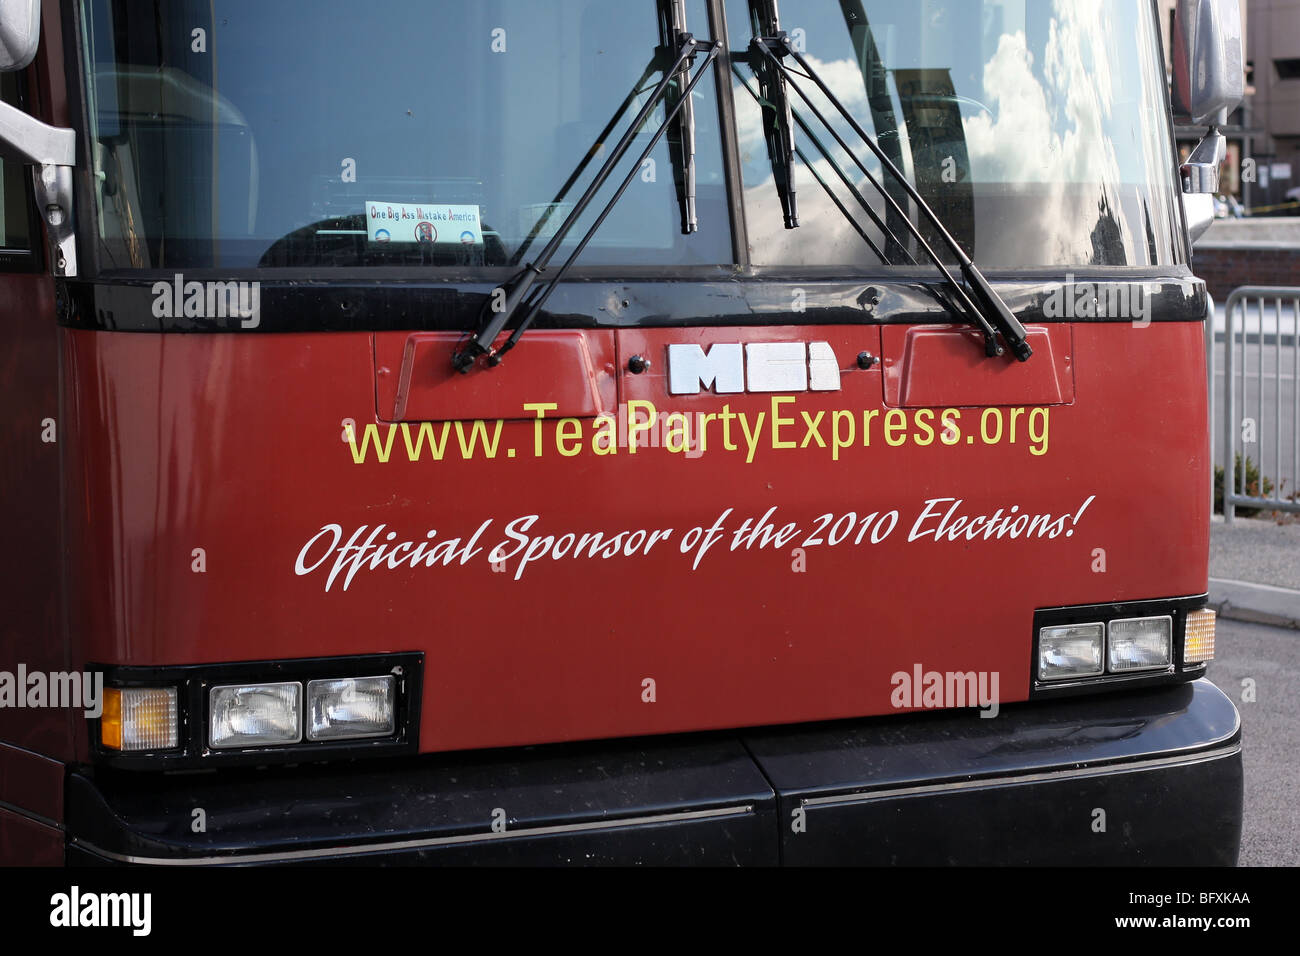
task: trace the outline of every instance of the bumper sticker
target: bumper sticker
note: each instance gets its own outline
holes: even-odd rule
[[[377,201],[366,201],[367,236],[370,242],[391,243],[483,244],[483,239],[478,205],[450,205],[397,203]]]

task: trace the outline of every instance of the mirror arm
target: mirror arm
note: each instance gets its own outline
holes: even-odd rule
[[[1214,221],[1214,205],[1213,194],[1218,192],[1220,184],[1220,166],[1226,154],[1226,138],[1216,126],[1212,126],[1180,167],[1183,205],[1187,222],[1189,237],[1193,242],[1206,232]]]
[[[1220,166],[1226,155],[1226,138],[1217,127],[1211,127],[1180,167],[1180,176],[1184,193],[1193,194],[1216,193],[1219,188]]]
[[[75,134],[73,130],[49,126],[8,103],[0,102],[0,143],[4,144],[23,162],[36,165],[75,166]]]
[[[1183,193],[1182,198],[1183,208],[1186,219],[1189,238],[1193,243],[1208,231],[1215,221],[1215,212],[1213,196],[1209,194],[1193,194]]]
[[[75,165],[76,138],[73,130],[49,126],[9,104],[0,102],[0,143],[25,163],[33,166],[33,185],[38,207],[44,221],[50,262],[55,276],[71,277],[77,274],[73,211],[73,169]]]
[[[45,223],[49,260],[52,265],[54,275],[60,277],[76,277],[77,267],[73,212],[73,168],[68,165],[45,164],[33,168],[34,192]]]

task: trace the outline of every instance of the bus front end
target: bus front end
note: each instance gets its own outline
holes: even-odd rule
[[[23,275],[27,334],[48,361],[39,386],[57,399],[58,443],[24,447],[5,478],[14,510],[54,515],[60,535],[8,582],[44,631],[5,632],[4,660],[103,682],[89,707],[0,712],[0,753],[48,785],[0,799],[0,824],[69,863],[361,862],[695,864],[1236,864],[1242,813],[1241,731],[1235,705],[1204,677],[1214,654],[1214,614],[1207,606],[1210,499],[1204,284],[1193,275],[1155,4],[1068,1],[692,0],[312,3],[83,0],[45,6],[42,53],[25,75],[28,110],[74,133],[75,268]]]

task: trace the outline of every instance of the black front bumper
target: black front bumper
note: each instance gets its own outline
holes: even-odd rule
[[[1242,819],[1241,723],[1233,703],[1205,679],[1178,686],[1062,701],[1004,706],[993,720],[969,710],[751,731],[317,766],[167,775],[75,771],[69,775],[67,801],[68,862],[182,865],[256,863],[618,864],[793,865],[826,864],[1064,864],[1235,865]]]

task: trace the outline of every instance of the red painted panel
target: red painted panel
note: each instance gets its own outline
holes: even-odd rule
[[[885,327],[883,331],[883,358],[886,405],[910,408],[939,407],[980,407],[1017,404],[1050,405],[1069,403],[1075,398],[1070,325],[1060,324],[1046,327],[1027,327],[1027,341],[1035,352],[1028,362],[1021,363],[1009,354],[993,359],[986,355],[983,334],[966,326]]]
[[[55,316],[55,287],[49,275],[0,272],[0,439],[0,546],[0,609],[0,670],[15,674],[20,664],[30,672],[68,671],[69,650],[62,636],[60,609],[64,552],[60,524],[61,494],[60,453],[70,442],[69,422],[60,404],[59,344]],[[62,17],[57,0],[45,0],[42,10],[42,40],[37,58],[27,70],[30,113],[60,127],[68,124],[65,72],[62,51]],[[79,714],[68,709],[0,707],[0,740],[59,758],[72,758],[72,731]],[[10,777],[8,784],[0,780],[0,792],[16,785],[24,798],[45,805],[43,775],[33,782],[32,792]],[[13,773],[13,764],[0,754],[0,778]],[[52,802],[40,813],[62,812]],[[38,222],[35,242],[41,242]]]
[[[463,333],[380,333],[376,335],[376,386],[380,419],[392,421],[443,421],[467,418],[498,419],[534,418],[534,413],[523,410],[524,403],[553,403],[558,407],[550,413],[556,417],[590,418],[614,411],[616,400],[614,338],[613,331],[585,330],[534,330],[496,367],[489,367],[483,358],[465,375],[453,370],[450,356],[464,340]],[[545,391],[539,393],[538,380],[549,382]]]
[[[0,569],[0,670],[15,674],[20,663],[31,673],[68,671],[68,651],[61,638],[59,623],[60,580],[63,552],[60,531],[60,453],[72,440],[68,420],[60,411],[58,345],[52,280],[35,274],[0,274],[0,435],[0,511],[2,552]],[[0,740],[55,757],[71,758],[72,711],[51,708],[0,707]]]
[[[0,744],[0,802],[57,822],[63,820],[64,764],[22,749]]]
[[[632,448],[615,421],[490,421],[467,451],[452,428],[441,456],[408,453],[400,425],[376,424],[372,338],[363,334],[163,336],[65,331],[68,398],[83,440],[71,454],[72,627],[86,659],[152,665],[423,649],[427,657],[420,746],[444,750],[893,713],[891,674],[913,669],[997,671],[1003,703],[1028,693],[1031,617],[1036,607],[1202,593],[1207,585],[1208,449],[1202,328],[1192,323],[1151,325],[1081,324],[1074,329],[1075,403],[955,410],[944,430],[940,410],[888,409],[877,370],[842,374],[840,391],[783,395],[668,396],[662,357],[673,342],[779,340],[830,343],[843,368],[879,334],[875,327],[618,331],[618,356],[650,355],[650,373],[618,372],[623,401],[651,401],[662,414],[658,441]],[[934,536],[949,502],[957,516],[1051,516],[1057,533]],[[705,451],[668,440],[670,412],[720,414],[731,412],[731,450],[713,419]],[[375,546],[452,542],[456,552],[435,552],[433,562],[376,558]],[[549,401],[554,382],[545,369],[514,368],[523,395]],[[897,510],[895,528],[856,543],[860,520]],[[574,558],[579,536],[595,533],[621,544]],[[742,532],[772,510],[770,538],[746,544]],[[362,528],[353,546],[370,545],[354,573],[340,550]],[[361,462],[339,423],[354,418],[366,450]],[[1098,547],[1107,551],[1106,573],[1092,572]],[[785,423],[772,437],[773,408]],[[851,534],[837,523],[852,511]],[[793,536],[771,540],[788,523]]]
[[[0,808],[0,866],[40,866],[55,867],[64,865],[64,835],[59,829],[45,825]]]

